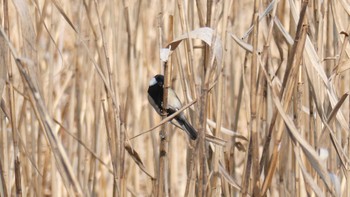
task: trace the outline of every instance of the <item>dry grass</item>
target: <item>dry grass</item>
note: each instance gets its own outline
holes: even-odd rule
[[[0,196],[194,196],[350,196],[350,128],[350,84],[349,36],[350,30],[350,3],[345,0],[301,1],[292,0],[220,1],[86,1],[45,1],[5,0],[1,2],[0,69],[1,110],[0,157]],[[153,75],[165,72],[166,85],[174,88],[183,102],[185,112],[199,133],[198,141],[189,141],[185,133],[154,112],[147,100],[148,81]],[[167,60],[165,65],[160,59]],[[170,47],[171,51],[163,50]]]

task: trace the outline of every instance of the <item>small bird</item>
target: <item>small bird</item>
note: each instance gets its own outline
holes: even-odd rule
[[[148,94],[148,98],[149,102],[153,107],[158,114],[161,115],[163,107],[162,108],[163,98],[164,80],[164,76],[160,74],[156,75],[151,79],[149,83]],[[177,96],[173,89],[169,88],[168,91],[168,101],[166,109],[167,115],[169,116],[177,111],[182,108],[182,106],[181,102]],[[193,127],[188,121],[185,116],[182,112],[181,113],[176,116],[175,115],[175,120],[180,124],[183,129],[189,136],[192,140],[196,140],[197,136],[197,132],[196,131]]]

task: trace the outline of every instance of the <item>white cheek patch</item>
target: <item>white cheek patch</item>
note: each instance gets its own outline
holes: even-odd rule
[[[149,82],[149,86],[152,86],[156,84],[157,82],[157,80],[153,77]]]

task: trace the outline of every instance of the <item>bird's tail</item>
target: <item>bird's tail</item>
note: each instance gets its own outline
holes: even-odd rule
[[[176,119],[183,129],[184,130],[185,130],[188,135],[189,135],[192,140],[196,140],[197,138],[197,132],[193,127],[186,119],[184,116],[180,116],[180,117]]]

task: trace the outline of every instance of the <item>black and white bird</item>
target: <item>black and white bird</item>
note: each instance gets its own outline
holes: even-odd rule
[[[162,108],[163,98],[164,80],[164,76],[162,75],[156,75],[150,80],[149,84],[148,93],[148,99],[150,103],[158,114],[161,115],[163,107]],[[168,100],[167,107],[165,108],[168,116],[169,116],[174,113],[178,110],[182,108],[182,106],[181,102],[177,96],[173,89],[169,88],[168,91]],[[193,127],[188,121],[185,116],[182,112],[181,113],[177,115],[174,119],[180,124],[183,129],[189,136],[192,140],[196,140],[197,136],[197,132],[196,131]]]

